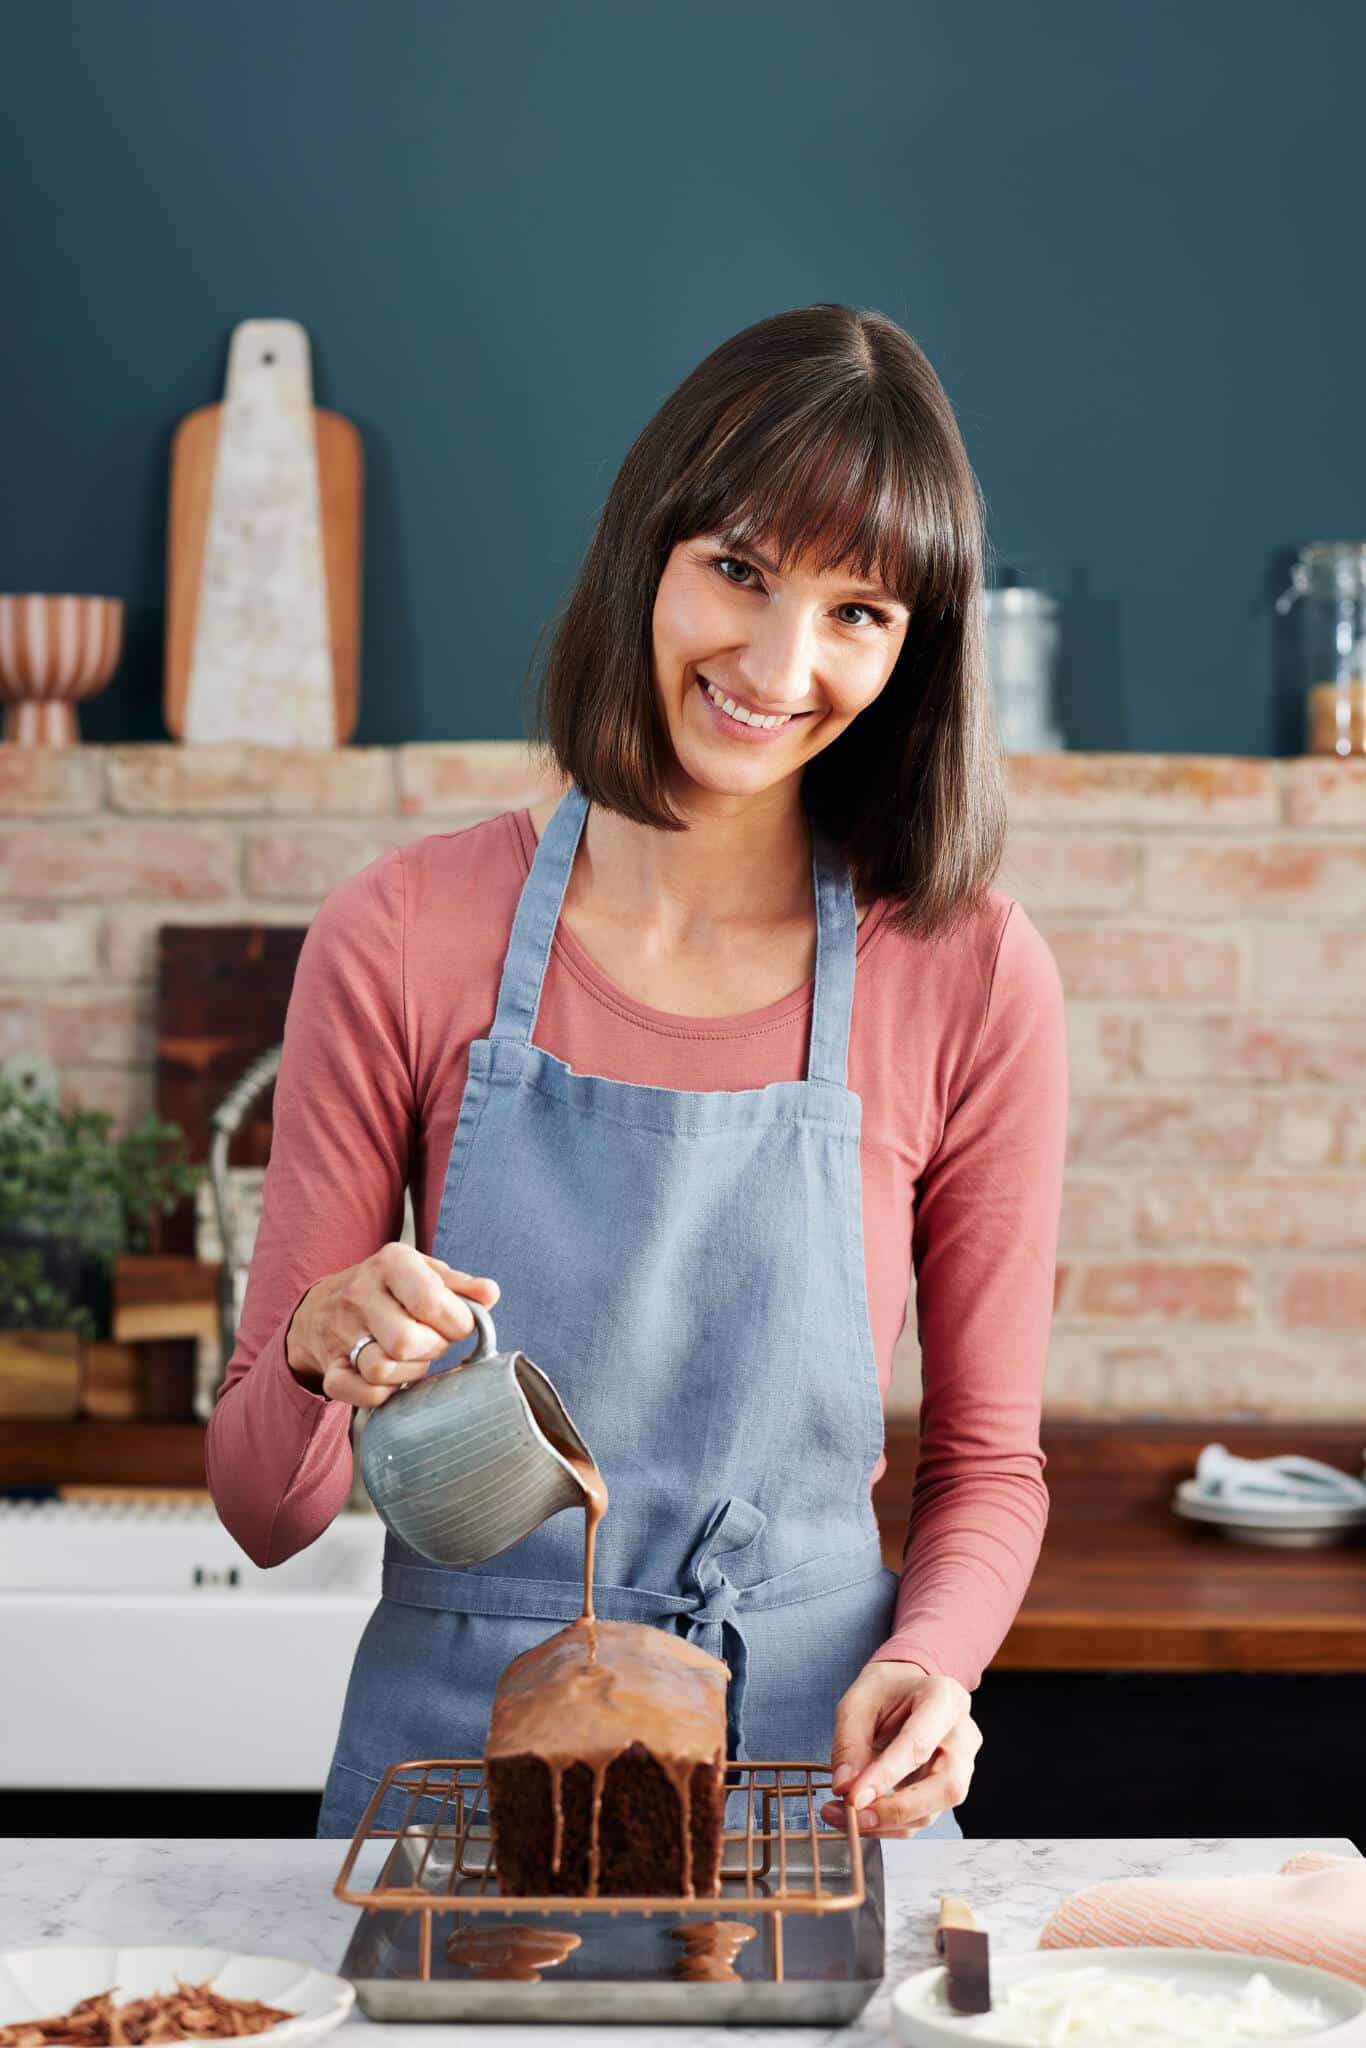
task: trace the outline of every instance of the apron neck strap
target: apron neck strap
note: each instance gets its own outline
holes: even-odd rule
[[[589,805],[577,784],[571,784],[545,828],[520,897],[504,964],[491,1038],[531,1045],[553,939]],[[857,940],[856,908],[846,862],[813,819],[813,877],[817,915],[817,946],[808,1081],[846,1087]]]
[[[587,815],[588,803],[576,784],[570,784],[539,840],[529,875],[521,891],[505,958],[491,1038],[531,1045],[545,973],[572,866]]]
[[[857,949],[857,910],[847,862],[819,824],[812,818],[813,876],[817,914],[817,944],[807,1080],[846,1089]]]

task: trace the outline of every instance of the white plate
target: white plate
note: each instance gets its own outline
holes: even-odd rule
[[[1184,1518],[1209,1524],[1245,1541],[1304,1546],[1335,1541],[1366,1524],[1366,1507],[1343,1503],[1307,1503],[1291,1500],[1279,1505],[1219,1501],[1202,1493],[1194,1479],[1179,1483],[1171,1504],[1174,1512]]]
[[[1022,1951],[989,1956],[993,1998],[1019,1978],[1103,1965],[1131,1974],[1176,1980],[1184,1990],[1236,1992],[1254,1972],[1262,1971],[1275,1987],[1291,1996],[1318,1998],[1333,2017],[1328,2025],[1315,2031],[1281,2037],[1285,2043],[1330,2041],[1335,2048],[1366,2041],[1366,1990],[1328,1971],[1275,1958],[1212,1950],[1141,1947],[1089,1947]],[[956,2016],[945,2008],[942,1997],[944,1966],[938,1964],[903,1981],[892,1994],[893,2033],[910,2048],[944,2048],[944,2044],[992,2040],[986,2029],[990,2016]]]
[[[249,2039],[291,2045],[314,2039],[340,2025],[348,2017],[356,1996],[352,1985],[307,1965],[281,1958],[186,1945],[78,1947],[52,1944],[0,1953],[0,2025],[63,2014],[85,1997],[113,1988],[117,2002],[175,1989],[177,1979],[196,1984],[204,1982],[224,1996],[260,2000],[298,2014]]]

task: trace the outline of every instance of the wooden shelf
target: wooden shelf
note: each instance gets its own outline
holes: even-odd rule
[[[182,1487],[204,1487],[204,1427],[197,1422],[104,1421],[88,1418],[11,1420],[0,1426],[0,1488],[68,1483]]]

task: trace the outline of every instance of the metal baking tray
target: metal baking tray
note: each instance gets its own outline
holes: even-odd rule
[[[442,2022],[842,2025],[856,2019],[881,1983],[885,1966],[885,1892],[880,1844],[859,1836],[851,1816],[848,1833],[814,1823],[814,1799],[828,1796],[829,1771],[808,1765],[732,1765],[727,1810],[720,1897],[651,1900],[647,1906],[600,1900],[538,1902],[504,1899],[497,1893],[493,1845],[482,1803],[482,1766],[450,1763],[391,1767],[352,1843],[335,1894],[363,1905],[339,1970],[354,1985],[361,2010],[373,2021]],[[461,1928],[497,1929],[517,1925],[576,1933],[579,1945],[537,1981],[484,1978],[446,1957],[447,1939]],[[676,1974],[682,1944],[670,1932],[701,1917],[745,1921],[756,1930],[734,1961],[739,1981],[696,1981]],[[388,1788],[439,1795],[443,1770],[453,1797],[434,1824],[384,1831],[368,1825]],[[377,1836],[393,1843],[376,1886],[348,1889],[358,1850]]]

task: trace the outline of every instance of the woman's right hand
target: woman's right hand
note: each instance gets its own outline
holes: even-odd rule
[[[332,1399],[366,1409],[380,1406],[403,1384],[424,1377],[433,1360],[474,1331],[474,1319],[465,1296],[490,1309],[500,1297],[499,1285],[490,1278],[469,1275],[407,1244],[392,1241],[362,1261],[316,1283],[297,1306],[286,1335],[286,1360],[300,1382]],[[375,1338],[360,1351],[353,1368],[347,1354],[363,1332]]]

